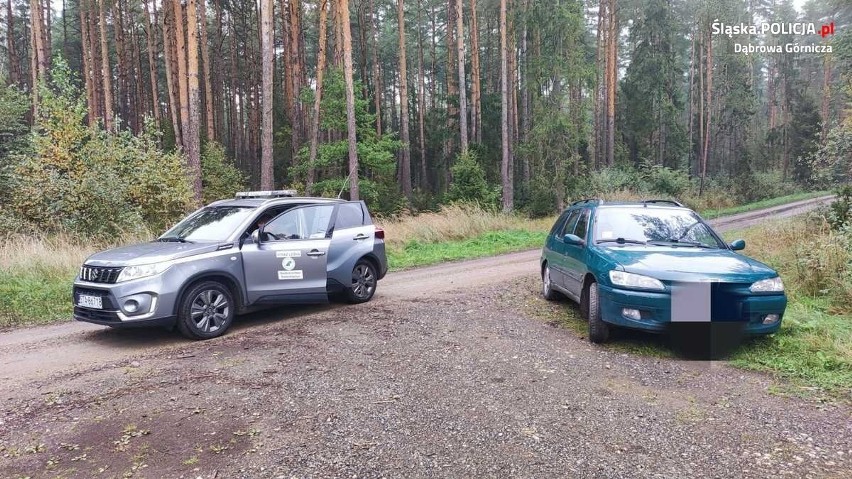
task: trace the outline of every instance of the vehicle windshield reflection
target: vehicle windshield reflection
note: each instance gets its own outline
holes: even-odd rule
[[[160,237],[157,241],[204,242],[214,242],[226,240],[240,224],[254,212],[255,208],[242,206],[219,206],[215,207],[206,207],[183,220]]]
[[[724,246],[709,227],[701,221],[695,213],[687,210],[663,208],[644,208],[599,209],[594,234],[596,243],[616,242],[621,238],[629,238],[634,241],[653,245],[718,249]]]

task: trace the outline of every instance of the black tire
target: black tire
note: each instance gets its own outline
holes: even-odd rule
[[[610,331],[610,326],[601,319],[600,308],[600,304],[598,286],[596,282],[593,282],[588,285],[586,296],[588,303],[588,323],[589,329],[588,336],[590,341],[594,343],[603,343],[608,340]]]
[[[210,339],[223,335],[233,321],[237,305],[229,289],[221,283],[214,281],[204,281],[193,286],[185,293],[180,303],[178,313],[177,326],[182,335],[191,339]]]
[[[348,302],[354,304],[370,301],[375,293],[378,279],[376,270],[373,264],[369,261],[361,259],[357,262],[352,271],[352,282],[349,287],[345,288],[345,297]]]
[[[550,301],[554,301],[559,299],[559,294],[553,289],[552,284],[550,277],[550,270],[549,265],[545,264],[542,274],[542,295],[546,300]]]

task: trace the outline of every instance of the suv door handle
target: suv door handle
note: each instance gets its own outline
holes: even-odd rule
[[[325,255],[326,253],[325,251],[313,250],[307,253],[308,256],[317,257]]]
[[[369,239],[369,235],[361,234],[357,234],[353,239],[353,240],[358,241],[362,240]]]

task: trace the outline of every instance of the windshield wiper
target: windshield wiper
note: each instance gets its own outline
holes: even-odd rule
[[[686,241],[678,239],[671,239],[667,240],[653,240],[648,242],[651,244],[670,244],[676,246],[695,247],[707,249],[718,249],[718,248],[702,243],[694,241]]]
[[[596,244],[608,243],[629,244],[637,244],[644,245],[648,243],[640,240],[630,239],[626,239],[622,237],[611,239],[597,239]]]
[[[188,243],[192,243],[192,242],[183,238],[179,237],[169,236],[171,237],[161,237],[156,240],[158,242],[171,242]]]

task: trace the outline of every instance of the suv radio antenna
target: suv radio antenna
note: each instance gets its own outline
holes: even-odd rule
[[[341,199],[342,194],[348,183],[353,171],[356,168],[350,168],[349,172],[337,196],[337,199]]]

